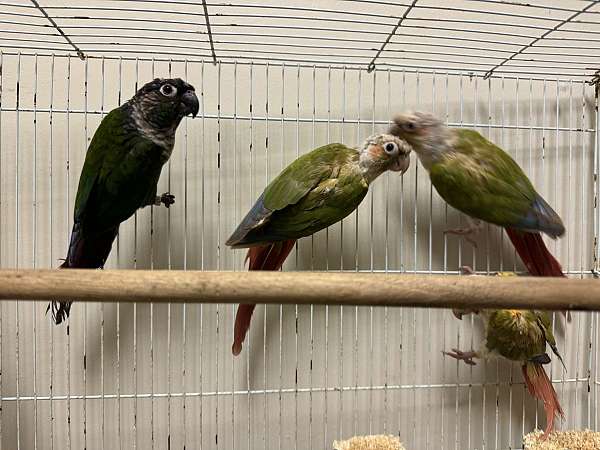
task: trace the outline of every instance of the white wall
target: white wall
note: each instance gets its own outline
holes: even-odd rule
[[[237,360],[230,355],[234,307],[74,304],[69,336],[62,327],[52,327],[42,304],[3,302],[1,312],[1,344],[2,448],[84,448],[143,448],[175,448],[328,448],[334,439],[373,432],[398,433],[409,449],[518,448],[522,434],[536,426],[536,405],[525,393],[518,365],[490,361],[471,368],[442,357],[440,350],[477,345],[480,328],[466,319],[459,323],[448,311],[376,308],[258,307],[247,346]],[[297,155],[333,140],[355,145],[371,133],[385,130],[391,112],[409,109],[433,110],[452,124],[472,124],[512,154],[568,226],[565,238],[548,244],[572,277],[587,276],[593,265],[593,184],[595,124],[593,88],[583,83],[505,79],[394,71],[364,71],[287,66],[180,63],[39,57],[4,55],[2,62],[2,97],[0,121],[0,263],[3,268],[57,267],[66,251],[78,178],[89,141],[104,113],[130,97],[136,87],[156,76],[182,76],[203,96],[200,117],[182,122],[170,166],[163,171],[158,191],[170,190],[177,198],[173,208],[143,209],[123,226],[107,267],[243,270],[244,252],[229,250],[223,243],[267,183]],[[481,236],[477,250],[454,236],[445,239],[441,231],[464,220],[432,191],[425,173],[415,160],[404,178],[391,173],[378,180],[358,211],[341,224],[302,240],[283,270],[333,270],[446,271],[455,273],[462,264],[489,271],[521,269],[507,238],[491,225]],[[564,331],[557,322],[559,347],[563,350],[568,374],[553,363],[550,370],[568,419],[561,427],[598,427],[597,390],[588,388],[597,378],[598,317],[578,312]],[[544,424],[543,409],[538,408],[540,427]]]

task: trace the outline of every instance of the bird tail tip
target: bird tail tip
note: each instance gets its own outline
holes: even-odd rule
[[[542,365],[528,362],[522,368],[523,374],[528,390],[533,397],[542,401],[546,415],[546,427],[544,432],[543,439],[547,438],[554,428],[554,420],[558,417],[564,418],[564,412],[560,404],[555,390],[552,383]]]
[[[232,354],[237,357],[241,352],[244,341],[250,326],[251,318],[256,305],[254,304],[240,304],[236,313],[234,328],[234,339],[232,347]]]
[[[47,308],[46,313],[51,312],[52,319],[56,325],[59,325],[66,320],[69,316],[72,301],[51,301]]]

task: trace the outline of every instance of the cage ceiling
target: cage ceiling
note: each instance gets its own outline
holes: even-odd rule
[[[497,0],[465,0],[448,5],[436,0],[388,1],[341,0],[324,2],[247,0],[234,2],[138,0],[90,2],[83,0],[64,2],[41,0],[0,2],[0,48],[6,52],[38,52],[78,55],[82,57],[108,57],[200,60],[228,62],[270,62],[298,64],[471,73],[482,76],[559,77],[574,79],[591,79],[600,66],[600,5],[599,1],[561,0],[528,2]]]

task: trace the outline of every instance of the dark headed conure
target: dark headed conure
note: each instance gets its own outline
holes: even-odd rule
[[[389,170],[404,173],[409,165],[410,146],[404,141],[396,137],[386,134],[370,136],[359,149],[350,148],[342,144],[334,143],[316,149],[298,158],[283,170],[267,187],[246,216],[225,244],[234,248],[248,248],[249,270],[279,270],[298,239],[310,235],[343,219],[356,209],[366,195],[370,184],[381,174]],[[232,353],[237,356],[241,351],[255,305],[243,304],[238,307],[235,323]]]
[[[546,414],[546,427],[543,438],[544,440],[554,428],[554,419],[558,416],[565,417],[553,385],[542,365],[550,363],[550,358],[546,351],[547,344],[556,356],[563,362],[557,348],[549,315],[544,311],[502,309],[504,310],[483,310],[479,314],[483,318],[485,326],[485,342],[481,350],[464,352],[457,349],[443,353],[471,365],[475,364],[472,358],[486,358],[490,356],[500,356],[512,361],[521,363],[523,376],[529,393],[535,398],[542,401]],[[462,318],[463,312],[454,310],[456,317]],[[498,276],[511,276],[515,273],[499,273]]]
[[[136,210],[145,206],[165,204],[168,208],[174,201],[174,196],[167,193],[157,197],[157,185],[162,167],[169,158],[173,149],[176,130],[183,117],[189,114],[196,115],[199,109],[199,103],[193,87],[180,79],[156,79],[146,84],[127,102],[106,115],[96,131],[89,146],[79,181],[74,211],[74,223],[67,255],[61,268],[102,268],[110,252],[112,244],[118,233],[119,225],[134,214]],[[69,316],[71,301],[54,301],[49,306],[54,320],[58,325]]]
[[[479,230],[482,221],[498,225],[504,228],[530,274],[534,276],[563,276],[562,268],[546,247],[540,233],[544,233],[553,238],[563,236],[565,229],[560,217],[536,191],[528,178],[516,162],[505,152],[474,130],[464,129],[450,129],[432,115],[423,113],[397,115],[389,132],[404,139],[413,147],[437,191],[448,204],[472,218],[468,227],[447,231],[455,234],[468,235]]]

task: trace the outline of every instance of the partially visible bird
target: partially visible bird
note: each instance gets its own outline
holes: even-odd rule
[[[370,184],[382,173],[389,170],[404,173],[409,165],[410,145],[397,137],[383,134],[369,137],[359,149],[351,148],[339,143],[334,143],[320,147],[298,158],[284,169],[267,187],[225,244],[234,248],[248,248],[249,270],[279,270],[298,239],[310,235],[339,221],[356,209],[366,195]],[[238,356],[250,324],[255,304],[243,304],[238,307],[235,323],[232,353]]]
[[[190,114],[194,116],[198,113],[199,103],[193,87],[181,79],[156,79],[144,85],[130,100],[110,112],[103,118],[90,143],[80,177],[74,211],[74,223],[66,259],[60,268],[102,268],[110,252],[112,244],[118,233],[119,225],[134,214],[136,210],[145,206],[163,204],[167,207],[174,203],[174,196],[168,193],[157,197],[157,185],[162,167],[169,158],[173,149],[176,130],[183,117]],[[50,302],[49,308],[56,325],[68,318],[72,301],[68,300]]]
[[[523,376],[529,392],[533,397],[543,402],[546,415],[546,428],[544,434],[544,440],[553,429],[555,417],[564,417],[564,413],[560,404],[555,390],[543,366],[551,361],[550,357],[546,352],[547,344],[564,366],[564,362],[558,350],[552,330],[552,324],[549,314],[543,311],[527,310],[503,309],[501,310],[483,310],[478,313],[483,319],[485,326],[485,341],[481,349],[464,352],[457,349],[443,353],[456,359],[461,360],[470,365],[475,365],[474,358],[488,358],[492,356],[500,356],[512,361],[521,363]],[[454,310],[453,314],[460,319],[464,314],[473,312],[467,311]],[[511,276],[517,274],[504,272],[497,275],[501,276]]]

